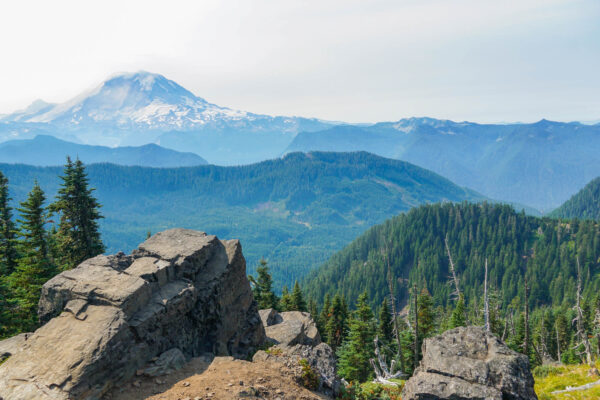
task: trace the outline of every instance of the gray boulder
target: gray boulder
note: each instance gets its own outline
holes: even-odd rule
[[[152,236],[130,255],[99,256],[84,262],[75,269],[61,273],[43,285],[39,308],[40,321],[47,323],[23,341],[18,350],[0,366],[0,398],[19,400],[24,399],[98,399],[112,387],[127,380],[162,354],[168,368],[181,364],[180,352],[186,359],[207,353],[245,357],[265,341],[265,333],[246,276],[246,266],[239,241],[221,241],[214,236],[190,230],[173,229]]]
[[[280,344],[286,346],[293,346],[299,344],[314,346],[322,342],[316,324],[309,313],[296,311],[292,311],[279,313],[273,310],[263,310],[263,322],[268,340],[276,344]],[[264,313],[266,311],[270,312],[267,314]]]
[[[414,375],[405,384],[402,395],[403,400],[434,400],[438,399],[467,400],[526,400],[537,399],[533,386],[534,382],[527,357],[510,349],[496,337],[479,327],[459,327],[432,338],[426,339],[422,345],[423,358]]]
[[[274,309],[271,308],[267,309],[259,310],[259,314],[264,327],[268,327],[277,323],[279,323],[283,321],[280,314]]]
[[[298,376],[302,375],[300,360],[304,359],[313,370],[319,374],[320,382],[318,392],[333,396],[340,392],[341,382],[337,376],[336,369],[336,361],[334,353],[330,346],[322,342],[316,324],[309,313],[293,311],[279,313],[273,309],[259,310],[267,336],[267,340],[275,344],[266,351],[259,351],[253,356],[253,361],[275,361],[283,364],[295,372]]]

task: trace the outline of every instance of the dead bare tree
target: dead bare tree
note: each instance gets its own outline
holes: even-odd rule
[[[414,301],[414,369],[416,369],[418,365],[418,309],[418,295],[417,288],[416,284],[413,285]]]
[[[382,354],[379,349],[378,337],[376,336],[374,340],[375,354],[377,360],[376,364],[375,359],[371,358],[370,363],[374,370],[376,377],[373,382],[377,383],[381,383],[387,385],[398,386],[398,384],[394,382],[390,381],[390,379],[396,379],[401,377],[406,376],[402,370],[398,371],[395,371],[396,364],[396,360],[392,360],[388,369],[385,354]]]
[[[530,344],[529,331],[529,304],[528,302],[529,288],[527,275],[525,274],[524,284],[525,286],[525,335],[523,347],[524,347],[524,354],[529,356],[529,348]]]
[[[557,350],[557,354],[558,362],[560,365],[562,358],[561,358],[560,339],[559,334],[558,325],[555,324],[556,332]]]
[[[573,322],[576,322],[577,330],[577,336],[579,337],[580,343],[575,347],[584,346],[584,350],[581,354],[585,353],[587,365],[592,365],[592,357],[591,348],[587,333],[586,334],[585,329],[583,323],[584,318],[583,313],[581,306],[581,293],[582,289],[581,274],[581,270],[579,260],[578,255],[576,259],[577,263],[577,293],[575,310],[577,315]]]
[[[459,281],[458,277],[456,273],[455,265],[453,261],[448,243],[448,235],[446,235],[445,240],[445,245],[447,253],[449,259],[450,269],[452,276],[450,283],[451,282],[453,281],[455,287],[455,291],[451,294],[457,297],[455,298],[459,298],[461,294],[459,286]]]
[[[546,331],[545,318],[545,313],[546,312],[542,313],[542,317],[540,333],[540,349],[536,349],[536,351],[539,355],[543,363],[545,363],[552,360],[547,344],[547,339],[550,333]]]
[[[506,312],[505,319],[505,323],[503,332],[502,337],[502,341],[505,341],[507,336],[509,324],[513,325],[512,324],[513,308],[509,307]]]
[[[488,286],[488,261],[486,257],[485,262],[485,266],[484,287],[484,303],[485,325],[485,330],[488,332],[492,331],[491,330],[490,326],[489,309]]]
[[[567,386],[567,388],[563,390],[560,390],[556,391],[550,393],[552,394],[557,394],[570,392],[577,391],[586,390],[596,386],[600,385],[600,380],[580,386],[576,387],[573,387]]]
[[[389,255],[389,243],[386,243],[385,250],[385,257],[387,265],[387,278],[391,304],[393,316],[393,326],[395,337],[397,344],[397,351],[396,358],[399,359],[401,371],[405,371],[404,358],[403,360],[402,348],[400,339],[399,334],[398,322],[397,321],[398,315],[396,311],[396,300],[394,294],[393,276],[392,273],[390,260]]]

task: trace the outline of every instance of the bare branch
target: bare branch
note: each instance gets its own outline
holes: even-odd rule
[[[489,309],[488,286],[488,261],[486,257],[485,262],[485,267],[484,290],[484,303],[485,325],[485,330],[488,332],[492,331],[491,330],[490,326],[489,313]]]
[[[445,241],[445,245],[447,253],[449,259],[450,269],[452,274],[452,278],[454,283],[455,289],[455,293],[454,293],[457,297],[458,298],[461,294],[459,286],[459,280],[456,274],[455,266],[453,261],[448,243],[448,237],[446,234]]]
[[[600,385],[600,380],[580,386],[576,387],[571,387],[567,386],[567,388],[563,390],[560,390],[556,391],[550,393],[552,394],[557,394],[575,391],[586,390],[596,386]]]
[[[581,269],[578,255],[576,259],[577,263],[577,291],[576,304],[575,309],[577,313],[576,321],[577,325],[577,334],[581,341],[580,345],[584,345],[584,352],[586,356],[586,361],[588,365],[592,365],[592,359],[591,346],[586,332],[583,323],[584,320],[583,311],[581,307],[581,293],[582,289],[581,274]]]

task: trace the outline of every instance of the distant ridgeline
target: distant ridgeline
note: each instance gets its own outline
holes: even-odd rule
[[[589,183],[580,191],[573,196],[562,205],[551,213],[550,216],[561,218],[574,218],[600,220],[600,176]]]
[[[248,261],[248,272],[253,274],[259,258],[266,257],[276,283],[289,285],[320,264],[371,226],[420,204],[444,201],[478,201],[484,199],[481,195],[456,185],[435,173],[402,161],[392,160],[365,153],[318,153],[294,153],[278,159],[240,167],[203,166],[180,168],[155,168],[129,167],[106,164],[92,164],[87,167],[91,186],[98,189],[94,192],[102,206],[101,212],[105,217],[100,223],[103,240],[109,253],[131,250],[144,240],[148,231],[156,232],[175,227],[181,227],[207,231],[224,238],[240,238]],[[8,178],[10,193],[15,203],[24,199],[37,179],[46,193],[56,193],[62,168],[1,164],[0,169]]]
[[[584,285],[583,296],[592,299],[600,292],[600,227],[595,221],[560,221],[555,219],[531,217],[514,211],[510,206],[486,204],[447,204],[423,205],[372,228],[332,257],[320,268],[310,273],[303,285],[306,295],[322,302],[326,293],[334,294],[340,291],[352,304],[362,291],[367,291],[372,306],[378,306],[389,293],[387,277],[387,256],[396,288],[396,296],[403,305],[409,295],[409,289],[414,283],[420,288],[427,288],[438,305],[447,304],[454,289],[449,283],[449,261],[444,242],[446,234],[460,282],[460,287],[468,303],[482,303],[485,258],[488,259],[490,285],[503,308],[512,302],[524,299],[524,275],[528,277],[530,289],[529,302],[532,307],[544,305],[566,305],[570,307],[575,303],[576,285],[576,256],[580,259]]]

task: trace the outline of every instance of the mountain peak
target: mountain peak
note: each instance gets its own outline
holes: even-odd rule
[[[6,121],[38,122],[73,128],[102,124],[121,128],[180,129],[206,123],[218,119],[237,118],[247,115],[245,113],[216,106],[195,95],[175,82],[159,74],[143,71],[118,73],[111,76],[95,88],[61,104],[55,105],[36,103],[29,107],[34,109],[10,115],[3,119]]]

